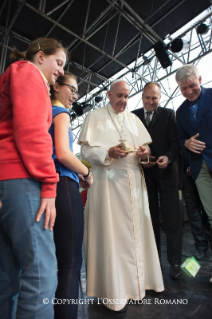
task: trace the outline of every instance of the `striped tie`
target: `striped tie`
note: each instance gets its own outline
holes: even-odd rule
[[[150,117],[152,113],[153,112],[146,112],[146,121],[145,119],[146,123],[147,127],[151,121],[150,118]]]

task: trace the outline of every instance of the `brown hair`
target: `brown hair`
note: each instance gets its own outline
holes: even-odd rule
[[[66,48],[59,42],[55,39],[51,38],[39,38],[33,41],[32,41],[28,48],[26,53],[21,52],[15,48],[14,49],[10,55],[10,59],[12,63],[15,62],[19,60],[27,60],[33,62],[34,57],[37,52],[41,51],[46,55],[51,55],[55,54],[57,50],[63,50],[65,53],[67,58],[68,58],[68,54]]]
[[[61,75],[57,78],[56,82],[60,85],[60,83],[66,83],[66,81],[70,78],[74,79],[77,83],[77,77],[73,74],[69,72],[65,71],[64,74],[65,75]],[[53,87],[52,85],[50,86],[51,100],[55,99],[55,92]]]

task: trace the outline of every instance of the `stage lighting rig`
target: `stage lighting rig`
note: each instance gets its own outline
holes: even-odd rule
[[[101,96],[96,96],[95,98],[95,102],[98,103],[100,103],[103,99],[103,97]]]
[[[172,61],[170,60],[169,55],[167,51],[167,46],[161,42],[157,42],[153,47],[155,51],[156,56],[158,59],[161,65],[164,69],[172,65]]]
[[[204,35],[209,31],[209,26],[204,23],[201,23],[196,29],[197,34]]]
[[[90,111],[93,107],[94,106],[90,103],[84,102],[80,104],[76,102],[74,102],[71,109],[71,115],[73,119],[70,120],[73,121],[77,117],[81,116],[86,113]]]
[[[189,42],[186,40],[179,38],[178,38],[174,40],[173,41],[170,46],[170,48],[173,53],[177,53],[183,50],[187,50],[189,47]]]

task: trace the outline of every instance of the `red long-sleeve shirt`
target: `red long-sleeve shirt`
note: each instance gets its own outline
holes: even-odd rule
[[[52,119],[52,109],[48,91],[45,81],[36,66],[32,63],[25,61],[14,62],[0,77],[0,180],[5,180],[21,178],[32,178],[41,182],[41,197],[51,198],[56,196],[56,185],[58,178],[52,158],[52,142],[51,137],[48,132]]]

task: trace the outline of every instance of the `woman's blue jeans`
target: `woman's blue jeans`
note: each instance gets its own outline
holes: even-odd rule
[[[2,207],[0,210],[0,319],[10,319],[14,318],[19,319],[54,319],[53,305],[52,300],[54,297],[57,284],[57,267],[53,237],[53,232],[44,229],[44,220],[45,214],[43,214],[40,222],[36,222],[36,216],[40,206],[41,198],[40,199],[41,184],[33,179],[15,179],[11,180],[0,181],[0,198],[2,202]]]

